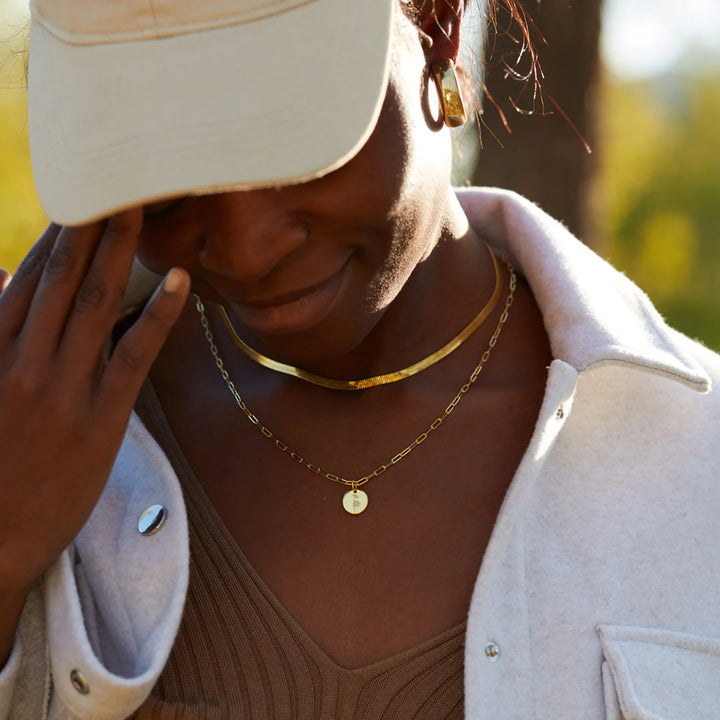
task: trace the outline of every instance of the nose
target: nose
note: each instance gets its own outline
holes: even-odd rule
[[[199,262],[204,268],[237,281],[250,282],[260,280],[269,274],[279,263],[308,239],[308,225],[296,211],[289,207],[287,190],[267,189],[224,193],[212,197],[209,212],[210,220],[204,246],[199,253]]]

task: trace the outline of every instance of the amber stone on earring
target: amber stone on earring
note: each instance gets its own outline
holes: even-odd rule
[[[452,126],[459,126],[465,123],[465,111],[460,96],[458,92],[451,92],[445,89],[444,93],[445,97],[446,116]]]
[[[449,59],[443,59],[433,63],[432,72],[439,91],[444,121],[450,127],[457,127],[463,125],[467,119],[464,105],[457,81],[457,77],[453,62]]]

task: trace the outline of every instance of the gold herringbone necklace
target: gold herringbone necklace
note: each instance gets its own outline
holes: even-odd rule
[[[450,354],[464,343],[480,326],[494,310],[501,296],[502,284],[499,263],[491,248],[485,245],[493,261],[495,276],[495,284],[493,292],[487,303],[466,327],[456,336],[437,351],[410,366],[397,371],[367,378],[344,380],[324,377],[303,369],[277,361],[260,353],[248,345],[238,334],[233,325],[225,308],[219,305],[217,307],[226,328],[237,348],[251,360],[273,371],[289,375],[318,386],[336,390],[359,390],[391,383],[410,377],[430,367]]]
[[[388,461],[355,481],[325,471],[318,466],[311,463],[281,440],[249,409],[232,382],[221,358],[212,333],[202,300],[195,294],[196,305],[210,350],[220,373],[234,399],[249,421],[280,450],[296,462],[315,474],[350,488],[344,495],[342,502],[344,509],[351,514],[359,514],[368,507],[368,495],[360,488],[370,480],[379,476],[402,460],[427,439],[444,421],[454,410],[473,384],[476,381],[496,344],[503,327],[508,318],[516,287],[516,276],[511,265],[507,263],[509,277],[509,288],[504,309],[486,350],[468,378],[441,415],[434,420],[430,425],[407,446]]]

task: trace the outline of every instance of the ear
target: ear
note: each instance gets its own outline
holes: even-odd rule
[[[444,59],[456,60],[459,52],[460,44],[460,32],[466,0],[418,0],[417,11],[417,23],[423,37],[423,44],[428,62]]]

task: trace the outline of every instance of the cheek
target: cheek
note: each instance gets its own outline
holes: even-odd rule
[[[190,271],[196,266],[198,255],[203,245],[204,232],[186,219],[182,221],[146,221],[138,244],[137,259],[150,270],[159,274],[164,274],[173,267],[182,267]]]
[[[167,248],[161,247],[143,235],[140,239],[136,257],[143,266],[155,273],[163,275],[171,268],[176,266],[172,255]]]
[[[407,193],[409,157],[409,134],[404,109],[393,85],[388,87],[382,111],[375,129],[362,153],[357,156],[357,174],[366,179],[367,193],[376,203],[393,202],[388,208],[388,214],[392,215],[395,203]]]

